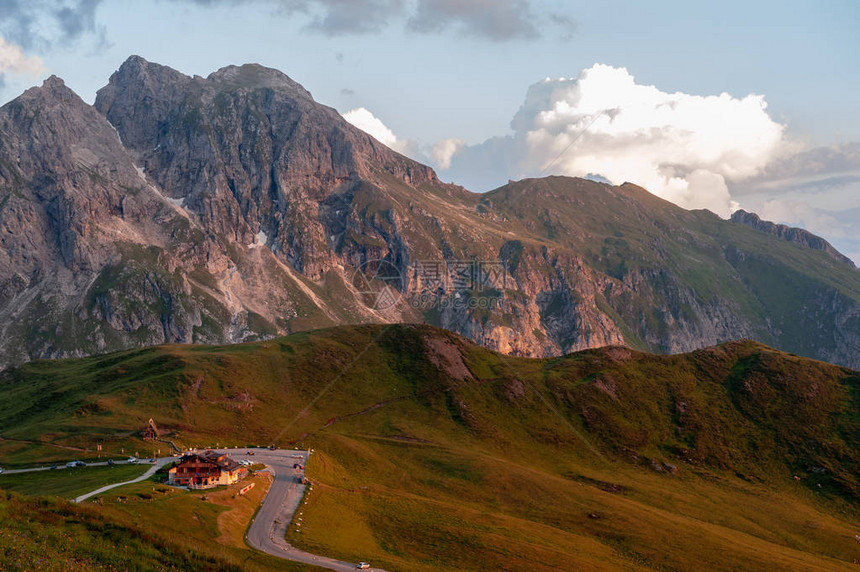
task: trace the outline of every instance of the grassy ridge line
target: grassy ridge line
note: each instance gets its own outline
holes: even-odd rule
[[[673,351],[665,336],[682,321],[694,328],[700,321],[699,312],[709,312],[720,306],[753,328],[746,335],[800,355],[826,356],[827,349],[845,343],[839,331],[853,328],[853,321],[841,319],[837,307],[848,308],[860,300],[858,270],[823,253],[737,223],[726,221],[706,210],[684,210],[630,183],[615,187],[573,178],[553,176],[511,183],[482,196],[481,203],[504,216],[520,246],[517,258],[539,260],[538,252],[547,248],[560,257],[565,253],[621,285],[635,283],[637,287],[625,295],[595,300],[597,306],[617,324],[629,345],[667,353]],[[687,306],[692,299],[702,305],[698,312]],[[808,328],[809,321],[828,325],[822,328]],[[673,299],[671,292],[685,291],[690,294]],[[798,303],[801,299],[811,301],[805,307]]]
[[[239,437],[247,442],[268,443],[348,364],[352,364],[328,395],[287,430],[282,441],[291,442],[325,430],[327,424],[372,409],[365,417],[376,420],[373,406],[402,399],[416,405],[425,423],[398,433],[397,427],[374,427],[374,433],[443,442],[463,442],[499,452],[528,450],[532,446],[569,449],[587,459],[572,428],[612,457],[646,465],[666,462],[732,470],[759,481],[799,474],[832,493],[857,499],[860,468],[860,376],[851,370],[784,354],[753,342],[734,342],[684,355],[656,356],[619,348],[586,351],[546,360],[505,357],[474,345],[451,333],[427,327],[397,326],[383,332],[376,325],[327,329],[264,342],[231,346],[166,346],[83,359],[32,363],[4,373],[6,380],[0,387],[0,435],[10,439],[31,438],[72,447],[101,442],[108,456],[143,445],[133,437],[153,415],[161,428],[186,445],[234,442]],[[454,353],[443,356],[426,344],[432,338]],[[353,365],[355,353],[366,346],[368,351]],[[0,455],[13,443],[0,441]],[[557,417],[547,410],[547,403],[562,416]]]

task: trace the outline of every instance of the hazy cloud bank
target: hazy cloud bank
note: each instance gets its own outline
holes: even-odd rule
[[[93,35],[100,43],[104,41],[105,29],[96,23],[96,11],[102,0],[0,0],[0,35],[27,51],[43,51],[58,45],[68,45],[84,35]]]
[[[531,9],[530,3],[523,0],[474,0],[470,1],[454,0],[419,0],[416,11],[408,21],[409,29],[422,33],[438,33],[453,27],[455,32],[477,35],[495,41],[503,41],[516,38],[533,39],[540,36],[537,24],[537,19]]]
[[[28,76],[33,78],[37,77],[46,71],[41,58],[34,56],[27,56],[20,46],[8,42],[0,36],[0,75],[7,74],[21,75]]]
[[[402,26],[406,31],[427,34],[443,34],[452,33],[462,36],[499,42],[518,40],[531,40],[541,37],[547,30],[560,34],[562,38],[570,38],[577,26],[572,16],[562,13],[551,13],[545,18],[535,8],[535,0],[172,0],[176,2],[192,3],[202,7],[243,4],[272,8],[276,14],[306,17],[308,28],[330,36],[375,33],[389,26]]]

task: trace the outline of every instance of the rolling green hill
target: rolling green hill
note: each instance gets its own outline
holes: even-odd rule
[[[166,346],[75,360],[34,362],[2,373],[0,386],[0,461],[4,466],[44,459],[94,456],[95,443],[102,443],[105,455],[149,447],[136,437],[150,416],[180,445],[298,443],[316,449],[307,470],[315,485],[304,511],[304,527],[290,541],[313,551],[352,560],[364,559],[390,570],[728,569],[765,570],[853,569],[851,561],[860,557],[860,510],[860,375],[847,369],[782,353],[751,341],[733,342],[683,355],[657,356],[613,346],[550,359],[515,358],[491,352],[451,333],[426,326],[358,326],[315,331],[257,343],[228,346]]]

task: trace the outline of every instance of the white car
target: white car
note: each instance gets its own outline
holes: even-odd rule
[[[370,564],[366,562],[360,562],[356,564],[356,569],[366,569],[370,568]]]
[[[135,457],[130,457],[127,459],[127,463],[131,463],[130,464],[139,462],[137,461],[139,460]]]

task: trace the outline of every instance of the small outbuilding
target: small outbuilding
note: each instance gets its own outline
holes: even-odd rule
[[[159,436],[158,429],[153,419],[150,418],[146,427],[143,432],[143,439],[153,441],[158,440]]]

